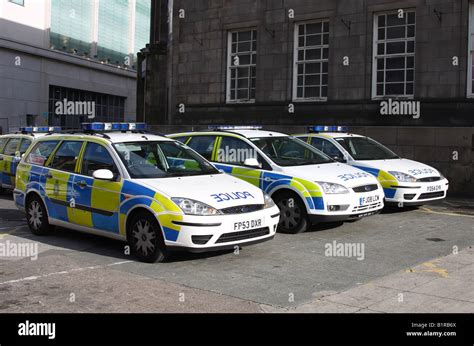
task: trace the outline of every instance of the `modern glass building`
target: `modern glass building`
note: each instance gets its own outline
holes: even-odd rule
[[[148,43],[150,28],[150,0],[51,0],[51,19],[50,48],[100,60],[102,62],[135,69],[136,53]]]
[[[5,133],[26,125],[60,125],[67,128],[76,128],[84,118],[84,114],[59,114],[56,106],[57,102],[89,103],[94,107],[95,121],[123,121],[136,120],[136,54],[149,43],[150,31],[151,0],[0,0],[0,133]]]

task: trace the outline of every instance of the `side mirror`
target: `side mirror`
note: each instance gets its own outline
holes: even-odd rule
[[[259,168],[261,168],[261,164],[259,162],[256,158],[246,158],[244,162],[244,166]]]
[[[336,161],[342,163],[347,163],[347,159],[345,157],[337,156],[333,156],[332,158]]]
[[[21,153],[18,150],[17,152],[16,150],[15,155],[13,158],[13,162],[17,163],[20,162],[20,161],[22,157]]]
[[[93,172],[93,178],[100,180],[105,180],[110,181],[114,180],[114,176],[113,172],[107,169],[100,169]]]

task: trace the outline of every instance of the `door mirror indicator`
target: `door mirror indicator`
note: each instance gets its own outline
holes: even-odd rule
[[[107,169],[100,169],[93,172],[93,178],[100,180],[104,180],[111,181],[115,179],[113,172]]]

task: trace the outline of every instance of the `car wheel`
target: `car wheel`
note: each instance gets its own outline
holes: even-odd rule
[[[274,199],[280,210],[280,219],[278,229],[280,232],[285,233],[296,234],[304,232],[308,229],[310,224],[306,210],[306,206],[296,194],[291,192],[283,192],[276,195]]]
[[[133,254],[141,261],[148,263],[162,262],[167,258],[168,254],[160,227],[155,217],[149,213],[144,211],[142,211],[134,215],[129,225],[129,229],[127,231],[127,238]]]
[[[40,197],[33,195],[27,199],[26,208],[26,216],[29,228],[32,233],[36,235],[43,235],[47,234],[51,232],[53,228],[50,226],[46,209]]]

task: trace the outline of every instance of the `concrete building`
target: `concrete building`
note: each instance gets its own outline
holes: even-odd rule
[[[68,128],[77,127],[81,121],[95,116],[94,121],[134,120],[136,116],[136,53],[148,43],[150,28],[150,1],[143,0],[0,0],[0,122],[1,132],[5,133],[25,125],[61,125]],[[93,112],[89,113],[80,107],[66,108],[58,108],[58,101],[68,106],[67,102],[74,102],[75,106],[90,106]]]
[[[354,132],[365,133],[381,141],[403,156],[428,163],[440,169],[452,182],[451,191],[474,196],[474,72],[474,3],[468,0],[236,0],[183,0],[167,1],[153,0],[152,43],[139,55],[138,118],[160,125],[162,131],[172,131],[176,129],[205,127],[209,124],[261,124],[273,129],[289,132],[300,132],[308,125],[350,125]]]

